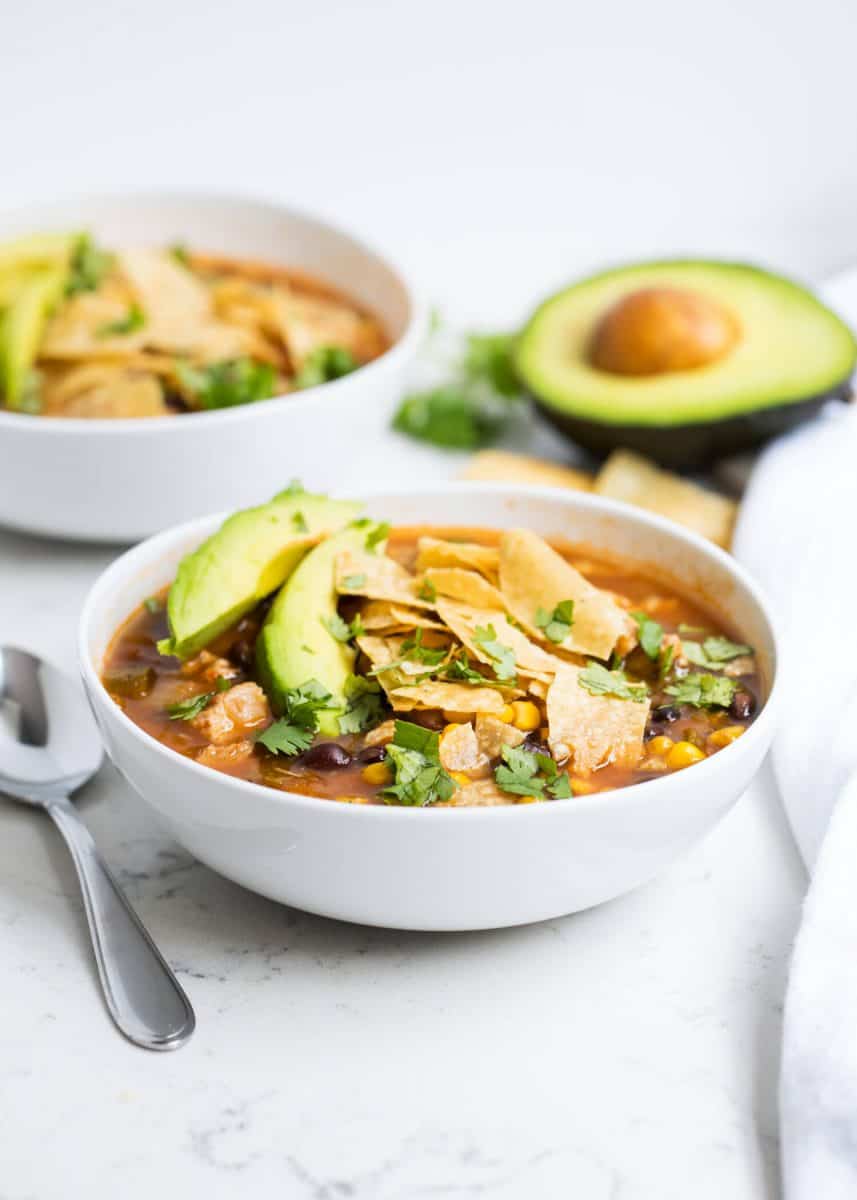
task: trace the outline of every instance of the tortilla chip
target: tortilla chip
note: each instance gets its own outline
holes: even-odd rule
[[[557,486],[575,490],[588,491],[592,489],[593,476],[586,472],[534,457],[497,450],[486,450],[475,454],[470,460],[461,477],[465,479],[487,481],[506,481],[547,486]]]
[[[528,691],[537,698],[544,701],[547,697],[549,689],[549,684],[539,679],[531,679],[527,681]]]
[[[98,290],[80,293],[64,301],[48,324],[40,346],[39,357],[53,359],[71,359],[96,357],[120,359],[129,357],[139,352],[145,341],[144,328],[125,334],[105,335],[105,326],[126,319],[135,296],[122,281],[111,277],[103,282]]]
[[[485,806],[506,805],[515,802],[513,797],[498,788],[493,777],[474,781],[468,785],[457,787],[449,801],[437,803],[432,807],[475,806]]]
[[[285,345],[294,370],[298,371],[309,356],[319,348],[335,346],[349,350],[359,363],[378,356],[386,347],[377,323],[368,319],[351,306],[330,297],[291,293],[278,289],[272,296],[272,318],[279,336]]]
[[[459,600],[474,607],[503,610],[505,606],[501,592],[477,572],[458,567],[434,567],[426,570],[424,578],[430,582],[439,594]]]
[[[547,695],[547,707],[550,747],[556,758],[562,762],[566,752],[570,753],[572,770],[584,775],[610,763],[629,768],[634,767],[642,757],[644,736],[650,705],[650,701],[638,702],[601,695],[592,695],[578,683],[581,668],[568,665],[558,672]]]
[[[416,580],[397,562],[385,554],[345,550],[336,559],[336,589],[339,594],[363,596],[372,599],[390,601],[410,607],[430,610],[433,606],[418,597]]]
[[[96,419],[111,418],[115,419],[146,418],[168,415],[169,410],[165,402],[160,382],[153,376],[124,371],[119,371],[95,386],[80,391],[57,403],[55,398],[46,403],[42,411],[44,415]]]
[[[568,652],[592,655],[603,660],[609,657],[619,637],[627,630],[628,618],[607,594],[596,588],[539,536],[526,529],[504,532],[500,547],[500,587],[509,610],[519,623],[536,638],[544,639],[544,634],[534,622],[539,608],[551,613],[560,602],[571,599],[574,603],[573,622],[569,634],[558,645]]]
[[[730,545],[738,507],[735,501],[699,486],[672,473],[662,470],[643,457],[626,450],[616,450],[609,457],[595,480],[594,490],[598,494],[629,503],[671,519],[728,549]]]
[[[456,713],[469,714],[482,712],[499,713],[505,706],[506,700],[502,693],[493,688],[432,681],[426,681],[417,685],[392,688],[389,694],[393,706],[398,709],[419,708],[441,709]]]
[[[488,759],[494,759],[499,757],[504,746],[518,747],[525,739],[527,734],[512,725],[491,714],[480,713],[475,716],[475,737],[479,748]]]
[[[472,543],[450,541],[429,537],[419,537],[416,570],[422,572],[432,567],[456,567],[475,570],[492,580],[496,579],[499,560],[499,551],[495,548]]]
[[[371,635],[363,635],[356,638],[356,643],[361,652],[369,659],[373,669],[388,666],[400,657],[402,638],[396,639]],[[391,690],[405,682],[407,678],[397,666],[387,671],[379,671],[375,677],[389,698]]]
[[[486,609],[478,609],[460,602],[438,597],[435,606],[442,620],[475,658],[488,665],[493,665],[493,660],[474,635],[477,627],[493,626],[499,642],[513,651],[517,670],[549,680],[557,670],[564,665],[564,661],[549,654],[533,643],[518,629],[509,623],[504,613]]]
[[[439,754],[441,765],[448,771],[461,771],[471,773],[484,772],[488,765],[488,757],[479,745],[473,725],[468,722],[454,724],[443,732],[439,741]]]

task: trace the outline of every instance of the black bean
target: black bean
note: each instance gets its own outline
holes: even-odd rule
[[[363,765],[367,765],[384,761],[386,754],[386,747],[381,745],[364,747],[356,756],[357,761]]]
[[[447,722],[442,712],[435,710],[426,710],[424,711],[407,713],[407,719],[412,723],[418,724],[425,728],[435,731],[443,729]]]
[[[652,722],[647,725],[644,734],[644,741],[648,742],[655,737],[663,735],[665,731],[665,726],[656,722]]]
[[[228,656],[230,660],[244,671],[248,671],[253,667],[255,656],[255,648],[253,643],[249,640],[245,638],[241,638],[234,642],[228,652]]]
[[[739,720],[747,720],[752,716],[755,708],[755,700],[751,693],[743,690],[738,690],[735,694],[729,707],[729,712],[732,717]]]
[[[665,705],[657,708],[653,711],[652,716],[657,720],[666,723],[673,723],[681,717],[681,709],[675,705]]]
[[[334,742],[322,742],[313,746],[301,756],[301,763],[305,766],[324,771],[341,769],[350,765],[352,758],[348,751],[342,746]]]
[[[534,753],[549,756],[551,755],[550,749],[535,733],[531,733],[525,738],[521,748],[530,753]]]

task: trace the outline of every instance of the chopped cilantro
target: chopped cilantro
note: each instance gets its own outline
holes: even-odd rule
[[[448,650],[447,646],[437,647],[427,647],[423,645],[424,629],[417,628],[413,636],[408,638],[402,643],[401,650],[403,657],[409,660],[421,662],[428,665],[438,665],[447,656]]]
[[[331,695],[318,680],[311,679],[293,689],[286,689],[282,698],[284,716],[292,723],[314,732],[318,729],[318,713],[330,707]]]
[[[738,686],[736,681],[727,677],[700,673],[691,673],[665,689],[666,693],[672,696],[680,703],[686,703],[698,708],[719,707],[728,707],[731,703]]]
[[[163,609],[163,604],[160,598],[155,596],[151,596],[146,598],[143,602],[145,609],[151,614],[155,614],[161,612]]]
[[[643,611],[635,611],[630,614],[637,623],[639,644],[648,657],[654,661],[658,661],[664,632],[663,627],[656,621],[651,618]]]
[[[343,586],[349,589],[358,589],[362,587],[366,584],[366,575],[361,573],[362,574],[354,574],[343,577]]]
[[[612,671],[591,659],[577,677],[579,685],[592,695],[608,695],[620,699],[641,702],[646,699],[648,693],[645,683],[630,683],[622,671]]]
[[[337,641],[345,643],[359,636],[363,636],[366,632],[360,614],[356,614],[351,623],[347,623],[338,613],[334,613],[329,617],[320,619],[327,630]]]
[[[369,552],[375,552],[376,548],[388,537],[390,530],[390,526],[389,522],[379,522],[372,527],[366,535],[365,544],[365,549]]]
[[[490,624],[486,627],[477,626],[474,631],[474,639],[489,657],[497,679],[503,681],[513,680],[516,676],[516,662],[513,650],[497,640],[497,633],[494,625]]]
[[[344,691],[347,702],[347,709],[339,718],[340,733],[358,733],[379,723],[385,713],[385,704],[383,695],[376,681],[357,675],[351,675],[346,682]]]
[[[658,676],[659,680],[664,680],[669,674],[672,668],[676,652],[675,645],[671,643],[666,643],[662,647],[659,653],[657,661],[658,665]]]
[[[573,794],[567,772],[560,773],[552,756],[527,751],[509,746],[504,746],[501,751],[502,762],[495,770],[495,781],[500,789],[509,793],[527,796],[543,797],[546,791],[554,799],[568,798]]]
[[[221,693],[228,691],[231,687],[233,681],[229,678],[225,676],[217,676],[215,683],[215,688],[216,692]]]
[[[393,429],[412,438],[444,448],[471,450],[486,446],[497,440],[506,427],[510,415],[508,402],[491,394],[486,394],[465,381],[405,395],[392,420]]]
[[[302,511],[296,511],[292,517],[292,522],[293,526],[297,532],[305,533],[309,531],[309,526]]]
[[[687,639],[682,643],[685,656],[694,665],[716,669],[720,669],[722,665],[739,657],[754,654],[750,645],[735,643],[723,637],[708,637],[701,643]]]
[[[255,741],[274,754],[296,755],[309,748],[313,739],[313,732],[305,727],[291,723],[285,717],[276,721],[263,731],[256,735]]]
[[[301,480],[294,478],[289,482],[286,488],[281,491],[275,498],[276,500],[305,494],[305,489]]]
[[[705,628],[702,626],[697,626],[684,623],[680,623],[677,630],[680,636],[699,634],[705,632]]]
[[[387,747],[386,760],[394,775],[394,782],[383,790],[382,795],[403,805],[414,806],[423,806],[450,799],[455,789],[455,784],[439,763],[439,734],[409,722],[396,721],[394,738]]]
[[[31,367],[25,372],[21,391],[16,404],[17,411],[33,415],[40,413],[43,405],[43,373]]]
[[[309,354],[295,375],[293,382],[295,389],[303,389],[319,385],[342,377],[352,372],[360,365],[348,349],[337,346],[318,347]]]
[[[138,304],[132,304],[124,317],[103,324],[97,327],[95,333],[98,338],[127,335],[136,332],[145,326],[146,322],[145,314]]]
[[[168,248],[168,252],[171,258],[184,267],[189,268],[191,264],[189,251],[184,243],[174,243]]]
[[[175,371],[180,385],[198,407],[207,410],[217,409],[241,405],[267,399],[274,395],[276,384],[275,370],[270,364],[243,357],[200,366],[181,361],[175,362]]]
[[[471,666],[466,656],[456,655],[440,668],[437,673],[437,677],[460,683],[480,685],[485,685],[487,681],[485,676]]]
[[[80,237],[72,254],[68,279],[65,289],[66,296],[72,296],[84,292],[96,290],[113,265],[114,260],[112,255],[100,249],[89,235],[85,234]]]
[[[430,579],[424,579],[421,584],[418,593],[419,598],[429,603],[434,603],[437,597],[437,589]]]
[[[570,633],[574,620],[574,601],[570,599],[559,602],[552,612],[540,607],[536,610],[535,619],[536,626],[542,630],[547,640],[557,644],[561,643]]]
[[[167,706],[166,711],[171,720],[191,720],[203,711],[209,704],[214,697],[215,692],[206,692]]]
[[[512,353],[514,341],[513,335],[503,334],[469,334],[467,338],[466,348],[463,364],[464,373],[469,379],[487,382],[496,392],[505,397],[510,398],[518,396],[522,390],[515,371]]]

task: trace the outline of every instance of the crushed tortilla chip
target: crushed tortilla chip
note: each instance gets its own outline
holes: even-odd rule
[[[510,624],[504,613],[486,609],[478,609],[461,602],[438,597],[435,606],[442,620],[475,658],[490,666],[494,661],[474,635],[477,627],[493,626],[499,642],[513,651],[517,671],[548,679],[565,663],[532,642],[518,629]]]
[[[473,725],[469,723],[455,723],[444,731],[439,740],[439,754],[441,765],[448,771],[460,771],[472,774],[485,771],[488,766],[489,758],[479,744]]]
[[[512,725],[491,714],[477,713],[475,723],[475,736],[479,749],[489,759],[498,758],[504,746],[518,747],[525,739],[527,734]]]
[[[461,477],[466,479],[484,481],[503,481],[560,487],[582,491],[592,490],[593,476],[587,472],[538,458],[499,450],[484,450],[472,456]]]
[[[339,594],[362,596],[372,599],[389,601],[422,609],[430,609],[434,606],[418,598],[416,580],[397,562],[385,554],[345,550],[336,559],[336,589]]]
[[[401,709],[420,707],[420,708],[441,709],[451,712],[469,714],[481,712],[498,713],[505,707],[506,700],[502,693],[494,688],[428,680],[414,686],[402,686],[391,689],[389,695],[394,707]]]
[[[499,590],[476,571],[457,567],[434,567],[426,570],[424,577],[441,595],[456,599],[477,608],[487,608],[502,611],[505,607],[502,595]]]
[[[449,801],[436,803],[432,807],[479,806],[486,806],[507,805],[515,802],[514,798],[499,789],[494,779],[490,777],[484,779],[476,780],[465,786],[457,787]]]
[[[730,545],[737,513],[737,504],[732,500],[659,468],[645,458],[628,450],[614,450],[595,479],[594,491],[598,494],[629,503],[671,519],[728,549]]]
[[[95,357],[121,359],[137,354],[145,342],[145,329],[135,330],[126,334],[105,334],[106,326],[125,319],[134,300],[134,293],[120,280],[112,277],[103,282],[97,291],[83,292],[69,298],[59,309],[47,325],[39,353],[43,358],[62,360]]]
[[[127,419],[164,416],[169,413],[160,383],[156,377],[132,372],[123,372],[89,390],[81,392],[64,402],[61,409],[61,415],[67,417]],[[45,416],[51,415],[49,408],[42,408]]]
[[[458,542],[423,536],[418,541],[416,568],[420,573],[432,567],[456,567],[475,570],[492,580],[496,580],[499,561],[499,551],[494,547],[489,547],[475,543]]]
[[[638,702],[602,695],[592,695],[578,683],[581,668],[569,665],[558,672],[548,692],[547,709],[550,749],[560,763],[570,754],[572,770],[583,775],[609,764],[632,768],[640,761],[643,751],[643,740],[651,701]]]
[[[628,616],[606,593],[595,587],[540,537],[528,530],[518,529],[504,532],[500,547],[500,587],[509,610],[516,619],[532,636],[543,639],[545,634],[535,623],[539,608],[550,613],[561,601],[572,600],[574,604],[573,621],[569,634],[558,645],[568,652],[592,655],[600,659],[608,659],[618,639],[628,628]]]

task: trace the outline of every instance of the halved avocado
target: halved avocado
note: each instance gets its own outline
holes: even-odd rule
[[[692,260],[645,263],[611,270],[584,280],[544,301],[529,320],[515,344],[516,372],[546,417],[577,443],[602,455],[621,445],[638,451],[669,467],[694,467],[727,453],[755,446],[803,420],[830,398],[847,398],[857,355],[857,344],[849,328],[808,290],[783,277],[746,264]]]
[[[321,536],[335,531],[356,517],[362,505],[291,489],[275,497],[270,503],[236,513],[200,546],[182,560],[169,593],[167,611],[171,636],[158,644],[160,652],[187,659],[200,650],[282,584]]]

